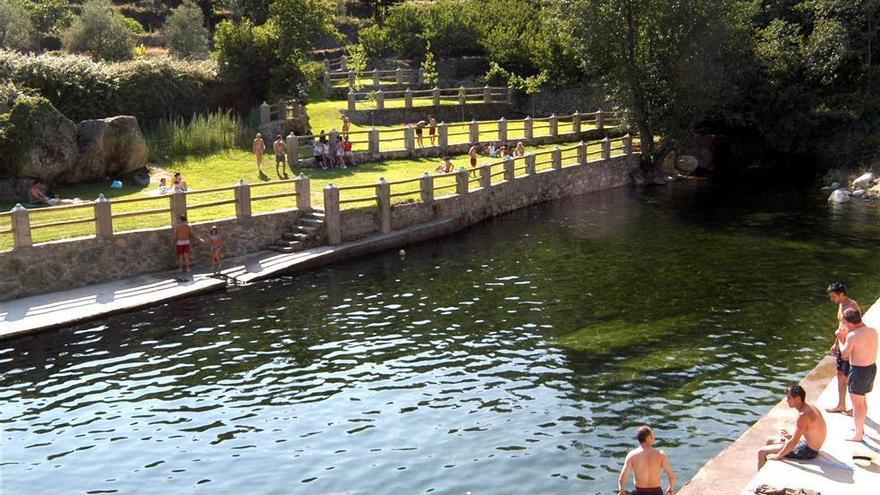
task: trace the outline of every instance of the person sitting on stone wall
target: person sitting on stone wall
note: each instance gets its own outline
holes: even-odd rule
[[[797,460],[808,460],[816,458],[826,438],[827,430],[825,421],[820,411],[815,407],[806,402],[806,391],[799,385],[791,385],[786,392],[786,400],[789,407],[799,410],[794,432],[790,434],[783,429],[779,437],[769,439],[766,447],[760,449],[758,453],[758,470],[762,468],[767,461],[767,456],[773,453],[772,460],[792,459]]]

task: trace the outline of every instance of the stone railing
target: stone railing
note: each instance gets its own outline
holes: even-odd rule
[[[496,121],[476,121],[447,124],[440,121],[433,139],[428,128],[424,128],[421,144],[416,138],[415,128],[411,123],[398,129],[378,129],[374,127],[368,130],[352,131],[348,133],[356,160],[361,161],[407,156],[438,156],[445,153],[464,152],[471,143],[497,141],[502,143],[521,141],[526,145],[542,144],[559,140],[576,140],[587,130],[605,131],[620,128],[621,116],[618,112],[600,111],[587,113],[579,112],[567,115],[538,118],[510,119],[502,118]],[[289,164],[296,166],[312,163],[312,159],[302,157],[311,155],[311,146],[318,135],[295,135],[291,133],[285,138]],[[341,133],[333,128],[326,137],[333,143]]]
[[[383,85],[423,84],[424,80],[424,73],[423,69],[398,68],[397,69],[362,71],[358,72],[344,69],[337,71],[325,70],[323,78],[323,89],[326,94],[334,87],[343,87],[354,88],[360,86],[379,88]]]
[[[349,112],[357,112],[359,104],[362,109],[382,110],[388,107],[411,109],[415,106],[439,106],[443,104],[452,105],[501,103],[512,104],[513,92],[513,87],[466,87],[462,86],[458,88],[436,88],[425,90],[414,90],[408,89],[396,91],[385,91],[381,90],[356,92],[351,89],[347,95],[347,108]]]

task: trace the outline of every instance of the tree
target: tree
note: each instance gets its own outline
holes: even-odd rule
[[[436,61],[429,42],[426,48],[425,60],[422,62],[421,67],[423,71],[423,82],[427,84],[436,85],[439,81],[439,75],[436,64]]]
[[[665,0],[572,0],[558,3],[558,18],[573,41],[576,53],[583,67],[601,84],[612,99],[632,111],[631,117],[640,134],[643,156],[646,164],[653,163],[653,137],[658,133],[673,139],[688,139],[697,124],[719,105],[722,94],[732,94],[734,75],[729,71],[738,57],[735,28],[743,25],[735,0],[693,0],[685,2],[669,2]]]
[[[251,21],[253,24],[258,25],[264,24],[268,19],[270,6],[272,2],[271,0],[237,0],[235,3],[242,17]]]
[[[29,51],[36,47],[37,33],[24,8],[18,4],[10,0],[0,0],[0,47],[21,51]]]
[[[88,0],[82,5],[81,14],[63,34],[63,43],[66,50],[72,52],[91,53],[95,58],[107,60],[123,60],[132,58],[135,41],[134,35],[126,23],[124,16],[112,12],[110,0]]]
[[[269,9],[271,21],[278,34],[279,48],[289,58],[298,58],[304,56],[306,51],[313,48],[316,41],[322,37],[329,36],[341,41],[342,36],[333,24],[333,7],[327,0],[276,0],[271,5]]]
[[[192,58],[199,59],[206,58],[208,54],[208,48],[209,32],[204,25],[205,21],[201,9],[191,0],[187,0],[172,13],[166,21],[163,29],[163,33],[171,54],[180,58]]]
[[[238,25],[226,20],[218,24],[214,40],[218,65],[218,74],[220,78],[230,90],[230,99],[234,96],[237,101],[227,102],[242,109],[256,102],[268,100],[271,87],[272,75],[270,69],[279,63],[276,53],[277,38],[271,26],[255,26],[248,20],[244,20]]]

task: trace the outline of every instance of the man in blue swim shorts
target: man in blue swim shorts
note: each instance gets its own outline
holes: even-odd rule
[[[790,459],[799,460],[807,460],[816,458],[825,440],[827,433],[826,425],[821,413],[816,407],[809,404],[805,401],[806,391],[799,385],[791,385],[786,392],[786,400],[788,405],[798,411],[798,417],[794,432],[790,434],[783,430],[780,437],[770,439],[767,446],[758,451],[758,470],[766,463],[768,455],[775,454],[769,459],[774,460]]]

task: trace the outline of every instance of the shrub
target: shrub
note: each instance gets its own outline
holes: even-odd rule
[[[497,63],[493,61],[490,64],[489,70],[481,77],[483,84],[491,86],[505,86],[510,82],[511,74]]]
[[[0,161],[0,177],[16,177],[19,171],[15,169],[15,165],[20,162],[21,155],[27,151],[32,145],[39,133],[38,124],[43,121],[42,115],[51,110],[53,105],[45,98],[23,91],[10,83],[5,83],[0,86],[0,107],[6,107],[0,114],[0,154],[4,159]]]
[[[171,54],[180,58],[206,58],[208,54],[209,33],[204,24],[204,17],[200,8],[191,0],[187,0],[176,9],[166,21],[163,29],[163,33]]]
[[[10,0],[0,0],[0,47],[22,51],[28,51],[36,48],[37,33],[26,11],[17,3]]]
[[[375,59],[386,56],[390,51],[388,31],[377,25],[371,25],[360,30],[358,34],[359,44],[363,49],[367,57]]]
[[[69,4],[70,2],[66,0],[17,0],[17,2],[23,6],[28,13],[29,18],[37,31],[46,34],[57,34],[61,28],[67,27],[71,22],[73,17],[70,11]]]
[[[221,22],[217,27],[214,40],[219,76],[224,86],[235,90],[235,95],[231,91],[224,97],[226,105],[233,106],[233,100],[243,100],[249,102],[256,102],[268,99],[272,81],[271,68],[280,64],[275,52],[277,38],[271,25],[255,26],[247,19],[238,24],[227,21]]]
[[[204,154],[217,151],[241,147],[245,136],[251,136],[257,131],[247,124],[237,115],[228,110],[200,115],[195,115],[187,121],[180,117],[161,120],[156,126],[147,129],[145,133],[151,152],[160,157],[175,158],[195,154]]]
[[[82,5],[81,14],[63,34],[63,43],[66,50],[70,52],[89,53],[96,58],[106,60],[123,60],[132,58],[135,39],[132,29],[125,17],[112,11],[110,0],[89,0]]]
[[[424,36],[425,25],[419,7],[409,3],[393,6],[389,11],[385,23],[389,44],[404,57],[414,60],[420,60],[424,57],[426,46]]]
[[[423,71],[423,81],[424,83],[436,85],[439,81],[439,75],[437,70],[436,61],[433,52],[432,52],[430,43],[427,44],[425,60],[422,62],[421,67]]]

